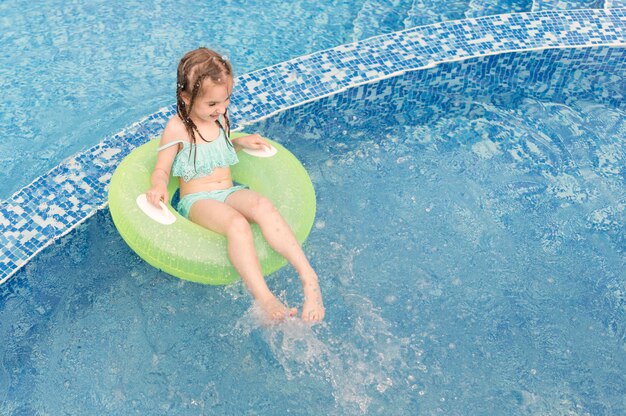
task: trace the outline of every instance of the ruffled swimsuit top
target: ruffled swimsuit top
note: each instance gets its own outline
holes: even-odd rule
[[[172,176],[181,177],[186,183],[193,179],[200,178],[211,174],[215,168],[222,167],[227,167],[235,164],[239,161],[233,145],[226,136],[223,129],[220,129],[220,134],[215,140],[208,142],[198,144],[194,144],[181,140],[174,141],[158,148],[157,152],[175,145],[182,143],[183,147],[177,154],[172,165]]]

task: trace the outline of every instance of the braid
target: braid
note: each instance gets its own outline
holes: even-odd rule
[[[230,125],[230,121],[228,115],[228,110],[227,108],[224,114],[224,119],[226,126],[226,128],[222,127],[225,131],[226,136],[228,145],[232,148],[234,148],[234,146],[230,138],[230,130],[231,132]]]

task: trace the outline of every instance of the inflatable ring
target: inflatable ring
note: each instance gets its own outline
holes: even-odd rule
[[[167,205],[163,214],[171,219],[170,224],[157,222],[143,211],[138,200],[151,186],[151,175],[156,162],[159,139],[154,139],[132,151],[119,165],[112,176],[108,195],[109,207],[115,226],[124,240],[140,257],[153,266],[179,278],[200,283],[218,285],[231,283],[240,278],[228,259],[226,237],[206,229],[182,217],[171,205]],[[305,169],[295,156],[278,143],[268,140],[278,152],[270,157],[257,157],[242,151],[238,152],[239,163],[231,167],[233,180],[246,185],[271,200],[293,231],[301,245],[310,232],[315,217],[316,201],[312,183]],[[254,242],[264,275],[272,274],[288,262],[268,245],[256,224],[251,224],[254,237]],[[170,177],[168,192],[171,197],[179,187],[179,179]],[[231,138],[242,137],[245,133],[233,133]]]

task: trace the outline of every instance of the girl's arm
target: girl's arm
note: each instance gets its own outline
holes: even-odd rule
[[[158,152],[157,159],[151,178],[151,187],[146,193],[147,200],[158,208],[160,200],[167,204],[169,200],[167,189],[172,165],[178,151],[178,145],[174,145]],[[176,125],[178,120],[174,117],[167,124],[160,141],[160,147],[181,139],[182,137],[186,137],[186,132],[183,127],[183,131]]]

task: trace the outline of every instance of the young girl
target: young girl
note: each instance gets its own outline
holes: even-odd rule
[[[227,237],[229,258],[255,300],[270,319],[277,320],[298,314],[296,308],[287,308],[271,292],[265,282],[254,246],[249,221],[257,223],[269,244],[292,264],[300,276],[304,294],[302,320],[312,322],[321,321],[325,313],[317,276],[288,225],[269,200],[244,186],[233,184],[229,166],[239,162],[235,151],[242,148],[259,149],[269,145],[261,136],[254,134],[230,140],[230,125],[227,111],[233,86],[232,65],[223,57],[210,49],[200,48],[186,54],[179,62],[177,80],[177,114],[168,121],[162,136],[157,161],[151,177],[152,186],[147,193],[147,200],[157,207],[159,200],[169,203],[167,187],[171,171],[180,180],[180,201],[177,208],[181,215],[200,225]]]

